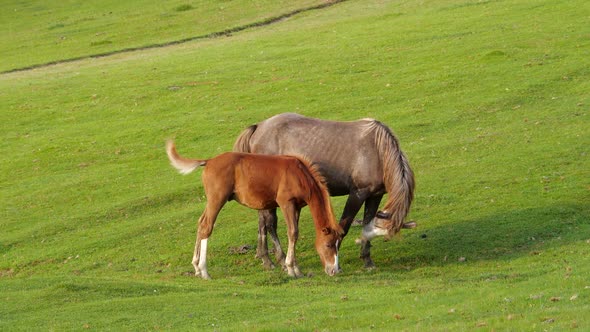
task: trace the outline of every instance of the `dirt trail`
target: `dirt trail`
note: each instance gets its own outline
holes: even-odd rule
[[[321,4],[299,9],[277,16],[260,21],[220,31],[163,43],[157,43],[143,46],[126,48],[107,52],[64,59],[18,68],[2,71],[0,74],[28,71],[34,69],[48,67],[59,64],[74,62],[87,59],[107,57],[118,54],[133,52],[157,48],[162,48],[185,43],[197,40],[218,38],[228,36],[234,33],[240,32],[248,29],[270,25],[304,12],[323,9],[348,0],[326,0],[326,2]]]

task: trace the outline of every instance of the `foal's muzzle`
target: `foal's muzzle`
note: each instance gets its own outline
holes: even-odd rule
[[[333,276],[337,274],[338,273],[342,272],[341,268],[339,266],[335,265],[328,265],[325,267],[325,271],[329,276]]]
[[[339,258],[337,254],[333,257],[335,258],[334,263],[335,264],[326,264],[325,267],[325,271],[329,276],[333,276],[338,273],[342,272],[342,271],[339,265]],[[339,243],[335,244],[338,245],[338,244]]]

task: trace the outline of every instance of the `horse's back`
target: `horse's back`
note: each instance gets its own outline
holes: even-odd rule
[[[328,184],[332,195],[347,195],[352,187],[378,186],[382,180],[382,172],[377,149],[374,138],[371,134],[369,129],[375,120],[368,119],[346,122],[340,122],[310,118],[294,113],[282,113],[259,123],[250,140],[250,151],[255,153],[281,155],[303,155],[318,165]]]

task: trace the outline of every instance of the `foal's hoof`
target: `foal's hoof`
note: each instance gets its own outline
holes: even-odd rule
[[[211,278],[209,274],[205,271],[200,270],[195,272],[195,277],[201,277],[203,279],[207,280],[211,280]]]

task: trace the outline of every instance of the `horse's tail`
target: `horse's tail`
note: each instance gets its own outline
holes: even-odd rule
[[[414,195],[415,182],[414,181],[414,175],[407,158],[402,151],[398,140],[389,128],[376,120],[375,135],[375,140],[382,163],[384,178],[384,183],[388,194],[388,198],[383,210],[378,212],[377,218],[384,220],[383,228],[387,229],[387,237],[391,237],[399,232],[401,228],[413,228],[409,225],[405,226],[404,221],[409,211]]]
[[[177,153],[174,142],[172,140],[168,140],[166,144],[166,151],[171,164],[175,168],[182,174],[189,174],[198,167],[206,165],[207,160],[200,160],[184,158]]]
[[[250,153],[251,152],[250,147],[250,141],[251,137],[256,130],[258,125],[254,124],[245,129],[238,137],[235,142],[233,147],[233,151],[236,152]]]

